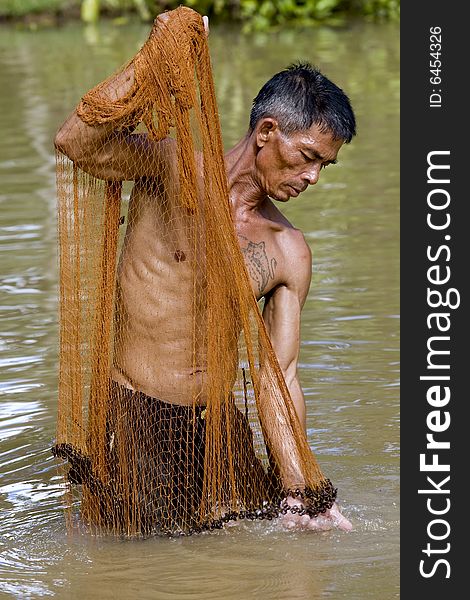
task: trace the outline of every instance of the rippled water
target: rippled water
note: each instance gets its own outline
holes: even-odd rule
[[[319,598],[385,600],[398,597],[399,495],[399,386],[398,203],[399,84],[398,26],[354,23],[338,29],[324,27],[248,37],[226,28],[211,27],[210,42],[225,145],[229,147],[245,132],[251,100],[268,77],[294,60],[309,59],[349,93],[358,117],[359,136],[340,152],[339,164],[327,170],[316,187],[282,208],[287,216],[304,232],[314,254],[314,277],[303,315],[300,375],[307,401],[309,439],[326,474],[339,486],[339,503],[354,525],[354,532],[291,533],[264,523],[242,524],[221,532],[175,540],[119,541],[66,534],[61,502],[63,492],[49,448],[54,440],[57,383],[56,240],[53,134],[84,91],[128,59],[145,39],[148,28],[134,22],[122,27],[103,22],[98,29],[85,29],[77,24],[32,33],[5,27],[0,28],[0,288],[2,325],[0,343],[0,597],[112,598],[274,600],[288,598],[311,600]]]

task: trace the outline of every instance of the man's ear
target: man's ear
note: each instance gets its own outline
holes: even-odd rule
[[[269,142],[279,129],[277,120],[273,118],[269,117],[265,117],[259,121],[256,127],[256,140],[258,148],[262,147],[268,142]]]

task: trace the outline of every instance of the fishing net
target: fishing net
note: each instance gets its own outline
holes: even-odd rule
[[[121,535],[188,534],[221,527],[225,522],[241,518],[273,518],[289,511],[316,516],[332,506],[336,492],[317,464],[296,413],[252,290],[232,220],[208,46],[202,17],[190,9],[181,7],[157,19],[148,40],[130,63],[84,96],[76,110],[81,124],[69,127],[70,151],[57,153],[58,214],[60,275],[60,354],[57,440],[52,453],[65,461],[70,524],[77,513],[93,532]],[[123,191],[123,181],[133,182],[129,199]]]

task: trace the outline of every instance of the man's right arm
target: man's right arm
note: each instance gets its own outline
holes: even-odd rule
[[[100,179],[109,180],[135,180],[143,176],[156,177],[164,172],[164,168],[174,160],[174,142],[170,137],[157,142],[152,140],[145,134],[134,134],[128,126],[120,129],[120,124],[115,122],[101,125],[90,126],[81,119],[75,110],[58,131],[55,138],[55,147],[86,172]],[[134,60],[127,67],[98,87],[104,101],[117,104],[130,93],[134,85]],[[150,36],[158,36],[162,34],[176,36],[172,31],[173,23],[179,24],[178,19],[174,20],[174,16],[180,9],[160,14],[155,20]],[[209,30],[207,17],[202,17],[207,36]]]
[[[147,134],[134,134],[124,130],[120,131],[115,123],[91,126],[82,121],[75,110],[58,131],[54,141],[56,148],[67,156],[82,169],[88,173],[100,179],[111,180],[133,180],[146,175],[157,175],[161,169],[167,143],[163,142],[154,142],[148,139]],[[134,70],[132,62],[127,68],[109,80],[108,84],[102,91],[110,101],[117,101],[126,95],[134,84]]]

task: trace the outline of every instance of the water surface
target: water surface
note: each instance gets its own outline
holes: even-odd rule
[[[85,91],[130,58],[144,41],[149,28],[135,22],[119,27],[107,22],[92,30],[74,22],[61,28],[30,32],[0,27],[0,288],[2,325],[0,343],[0,596],[15,598],[49,597],[122,600],[136,597],[163,600],[244,600],[389,599],[398,597],[399,495],[399,378],[398,209],[399,81],[398,26],[353,23],[339,29],[324,27],[245,37],[231,28],[211,27],[210,42],[224,143],[228,149],[246,131],[251,101],[262,84],[277,70],[298,59],[311,60],[348,93],[358,116],[358,137],[340,151],[339,165],[329,167],[315,187],[282,207],[288,218],[303,231],[314,255],[313,281],[303,314],[300,375],[307,402],[309,440],[323,469],[339,488],[339,503],[354,525],[354,532],[290,533],[265,523],[243,524],[225,531],[177,540],[119,541],[67,535],[62,510],[63,492],[49,448],[54,440],[57,386],[57,277],[53,134]]]

